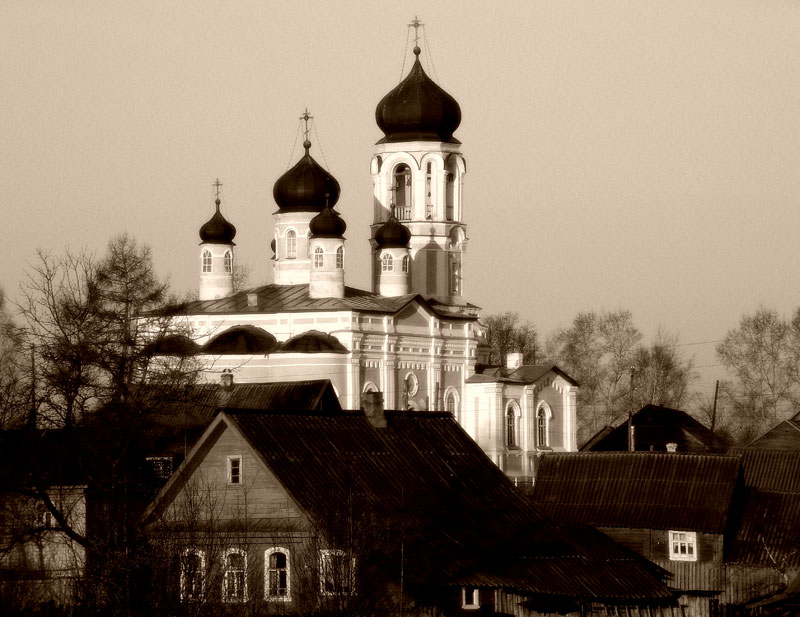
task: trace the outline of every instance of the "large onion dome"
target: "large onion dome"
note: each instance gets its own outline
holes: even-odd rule
[[[314,160],[309,153],[311,141],[304,141],[305,155],[290,169],[277,180],[273,188],[273,197],[281,210],[296,211],[322,211],[328,201],[332,208],[337,202],[340,194],[340,185],[334,177]]]
[[[233,239],[236,234],[236,230],[235,226],[228,222],[220,212],[220,201],[218,197],[215,202],[216,208],[215,214],[200,229],[199,234],[203,243],[222,244],[234,244]]]
[[[399,221],[393,212],[389,219],[376,231],[375,238],[378,248],[407,248],[411,237],[411,231]]]
[[[329,206],[323,209],[320,213],[313,217],[309,223],[309,228],[312,238],[341,238],[346,230],[346,222]]]
[[[413,66],[406,78],[380,101],[376,109],[376,122],[386,136],[377,143],[412,141],[435,141],[459,143],[453,136],[461,121],[461,110],[456,100],[429,78],[423,69],[419,60],[420,48],[415,46],[414,51],[416,58]]]

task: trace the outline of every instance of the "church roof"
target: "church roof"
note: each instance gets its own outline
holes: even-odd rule
[[[305,154],[297,163],[277,180],[273,188],[273,197],[281,211],[303,211],[320,212],[328,205],[332,208],[338,201],[340,194],[340,186],[337,180],[310,155],[309,151],[311,144],[307,139],[304,143]]]
[[[344,298],[312,298],[309,294],[309,284],[283,285],[269,284],[246,291],[239,292],[225,298],[193,301],[172,309],[172,314],[183,315],[218,314],[256,314],[286,312],[343,311],[394,314],[416,300],[437,315],[453,319],[466,319],[475,320],[477,316],[477,307],[468,304],[465,309],[428,301],[418,294],[410,294],[394,297],[387,297],[371,292],[351,287],[345,287]],[[247,297],[255,295],[255,304]]]
[[[199,235],[203,243],[220,244],[228,244],[233,245],[233,239],[236,234],[236,229],[234,225],[227,221],[221,213],[220,208],[220,200],[218,197],[215,202],[216,210],[213,216],[200,228]]]
[[[279,345],[275,336],[263,329],[252,325],[236,325],[211,338],[202,348],[202,353],[223,355],[230,354],[240,354],[269,353],[277,349]]]
[[[510,369],[506,367],[489,366],[477,369],[478,371],[466,380],[467,383],[507,383],[530,384],[537,382],[549,372],[553,372],[567,380],[570,384],[578,386],[578,382],[564,372],[553,364],[546,364],[544,365],[523,365],[514,369]]]

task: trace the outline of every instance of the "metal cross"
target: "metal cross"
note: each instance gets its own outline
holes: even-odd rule
[[[419,33],[418,31],[419,27],[423,25],[417,16],[415,16],[414,20],[407,26],[415,28],[415,46],[418,46],[419,37]]]
[[[299,118],[304,121],[305,125],[304,134],[304,139],[308,141],[310,131],[309,128],[309,120],[313,120],[313,116],[309,114],[307,107],[304,112]]]
[[[219,197],[221,192],[221,188],[222,184],[218,178],[217,178],[215,182],[211,185],[214,187],[215,191],[215,196],[218,200]]]

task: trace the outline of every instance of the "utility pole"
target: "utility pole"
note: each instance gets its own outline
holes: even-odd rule
[[[633,397],[634,385],[635,367],[631,366],[630,369],[629,412],[628,410],[628,452],[634,452],[634,429],[632,421],[633,415]]]
[[[711,424],[710,428],[713,433],[715,430],[716,420],[717,406],[719,386],[719,380],[716,380],[714,398],[711,416]]]

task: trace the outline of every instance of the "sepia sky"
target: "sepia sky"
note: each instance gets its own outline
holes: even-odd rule
[[[223,214],[237,226],[237,258],[253,267],[252,284],[271,281],[269,244],[273,227],[272,183],[303,153],[297,137],[298,117],[306,106],[315,117],[312,155],[335,175],[343,188],[338,208],[347,222],[346,283],[368,289],[368,226],[372,214],[369,164],[375,142],[382,136],[373,119],[376,104],[412,64],[406,26],[416,13],[424,23],[433,66],[424,67],[462,106],[462,124],[456,133],[467,161],[464,208],[470,240],[464,274],[467,299],[489,311],[517,310],[545,335],[569,323],[578,311],[628,308],[648,338],[660,328],[677,334],[700,369],[699,391],[711,395],[718,371],[712,345],[746,313],[764,304],[788,315],[800,302],[800,1],[674,0],[670,2],[609,0],[372,2],[268,1],[72,2],[7,0],[0,8],[0,194],[3,215],[0,284],[12,298],[37,246],[60,253],[66,246],[101,251],[111,235],[125,230],[152,246],[158,271],[181,293],[198,287],[197,229],[213,214],[213,180],[223,181]]]

